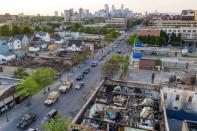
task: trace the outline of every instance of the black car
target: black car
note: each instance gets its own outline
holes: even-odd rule
[[[88,68],[84,70],[83,73],[84,74],[88,74],[90,72],[90,68]]]
[[[33,123],[36,119],[37,115],[33,113],[29,113],[27,114],[26,114],[20,118],[20,119],[16,124],[17,128],[20,128],[25,129],[26,128]]]
[[[121,54],[121,51],[119,50],[116,52],[119,54]]]
[[[57,115],[58,111],[56,109],[52,109],[44,118],[41,122],[41,124],[44,124],[48,122]]]
[[[97,62],[92,62],[91,66],[94,67],[98,66],[97,65]]]
[[[77,81],[78,79],[78,81],[83,79],[84,78],[84,74],[80,74],[76,79]]]

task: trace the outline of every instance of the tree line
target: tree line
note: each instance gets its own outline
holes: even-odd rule
[[[4,25],[0,27],[0,36],[12,36],[25,34],[26,35],[30,35],[35,31],[39,31],[50,32],[48,33],[54,32],[54,29],[48,26],[41,26],[43,27],[39,26],[33,27],[29,26],[26,26],[14,24],[12,25]]]
[[[128,19],[127,22],[127,29],[134,27],[133,26],[141,24],[143,21],[143,19]]]
[[[105,40],[111,42],[113,42],[119,35],[120,37],[120,32],[118,32],[118,31],[114,29],[104,28],[105,27],[101,28],[96,28],[84,27],[81,25],[77,23],[75,24],[74,24],[67,28],[67,30],[71,31],[72,32],[78,32],[90,34],[98,34],[103,35],[105,36]]]
[[[170,34],[170,35],[163,31],[161,31],[160,34],[160,36],[137,36],[137,34],[131,34],[126,41],[126,43],[131,44],[135,43],[135,42],[137,39],[143,43],[144,44],[152,45],[161,46],[165,45],[170,44],[174,46],[180,46],[181,42],[182,42],[180,33],[178,36],[174,33]]]

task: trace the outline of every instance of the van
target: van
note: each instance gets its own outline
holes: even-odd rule
[[[43,119],[41,122],[41,124],[44,124],[50,121],[51,119],[52,118],[53,118],[57,115],[58,111],[56,109],[52,109]]]
[[[51,91],[53,92],[50,92],[47,98],[44,102],[46,105],[51,105],[57,101],[59,97],[59,92],[55,91]]]

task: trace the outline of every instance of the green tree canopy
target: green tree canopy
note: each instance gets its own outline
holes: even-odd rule
[[[31,78],[33,77],[29,77],[27,78],[20,83],[16,86],[17,91],[21,91],[20,94],[22,96],[27,96],[31,95],[36,91],[34,90],[38,90],[39,85],[37,83],[34,79]]]
[[[72,120],[68,118],[68,119],[63,118],[63,117],[59,115],[56,117],[51,119],[50,122],[46,123],[47,124],[42,125],[42,127],[44,130],[45,131],[67,131],[68,129],[68,127],[71,121]]]
[[[9,26],[10,25],[4,25],[0,27],[0,35],[3,36],[10,36],[11,34],[11,30]]]
[[[50,84],[54,81],[54,77],[55,73],[53,69],[51,68],[37,68],[39,69],[35,69],[37,70],[33,72],[32,77],[41,87],[44,87]]]
[[[14,77],[20,79],[24,79],[28,77],[29,75],[26,71],[26,69],[24,68],[19,67],[19,69],[18,67],[16,71],[14,71]]]
[[[128,72],[129,62],[129,58],[128,56],[114,55],[108,60],[108,61],[101,66],[101,71],[103,75],[103,76],[112,77],[118,73],[120,73],[118,72],[122,69],[120,68],[124,69],[122,70],[125,74],[126,73]]]
[[[33,29],[36,31],[41,31],[42,29],[38,26],[37,26]]]
[[[12,35],[17,35],[22,34],[22,30],[21,27],[15,24],[13,25],[12,26]]]
[[[134,33],[133,35],[132,33],[126,41],[126,43],[130,45],[135,43],[135,42],[137,39],[137,34]]]
[[[24,33],[22,34],[31,34],[32,33],[32,29],[28,26],[26,26],[24,27],[22,32]]]

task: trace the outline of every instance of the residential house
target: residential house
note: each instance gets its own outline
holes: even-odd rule
[[[67,50],[70,51],[81,51],[84,44],[85,43],[81,40],[75,40],[72,39],[68,40],[68,46]]]
[[[25,46],[29,44],[31,40],[30,41],[30,37],[29,39],[26,35],[19,35],[15,37],[18,38],[21,42],[22,46]]]
[[[9,47],[5,41],[0,41],[0,63],[5,63],[5,62],[13,59],[16,58],[15,54],[14,53],[9,51]]]
[[[34,32],[34,37],[41,38],[43,42],[50,42],[50,37],[49,33],[40,31],[38,32]]]
[[[17,59],[19,59],[25,57],[27,52],[22,50],[17,50],[13,53],[15,53]]]
[[[11,37],[8,42],[9,49],[11,50],[20,49],[22,47],[22,43],[21,42],[18,38],[12,37]]]
[[[14,53],[15,52],[7,52],[9,53],[0,54],[0,63],[6,63],[8,61],[15,59],[16,57]]]
[[[61,35],[58,33],[55,33],[51,34],[51,41],[52,41],[56,44],[63,44],[65,42],[63,34]]]

